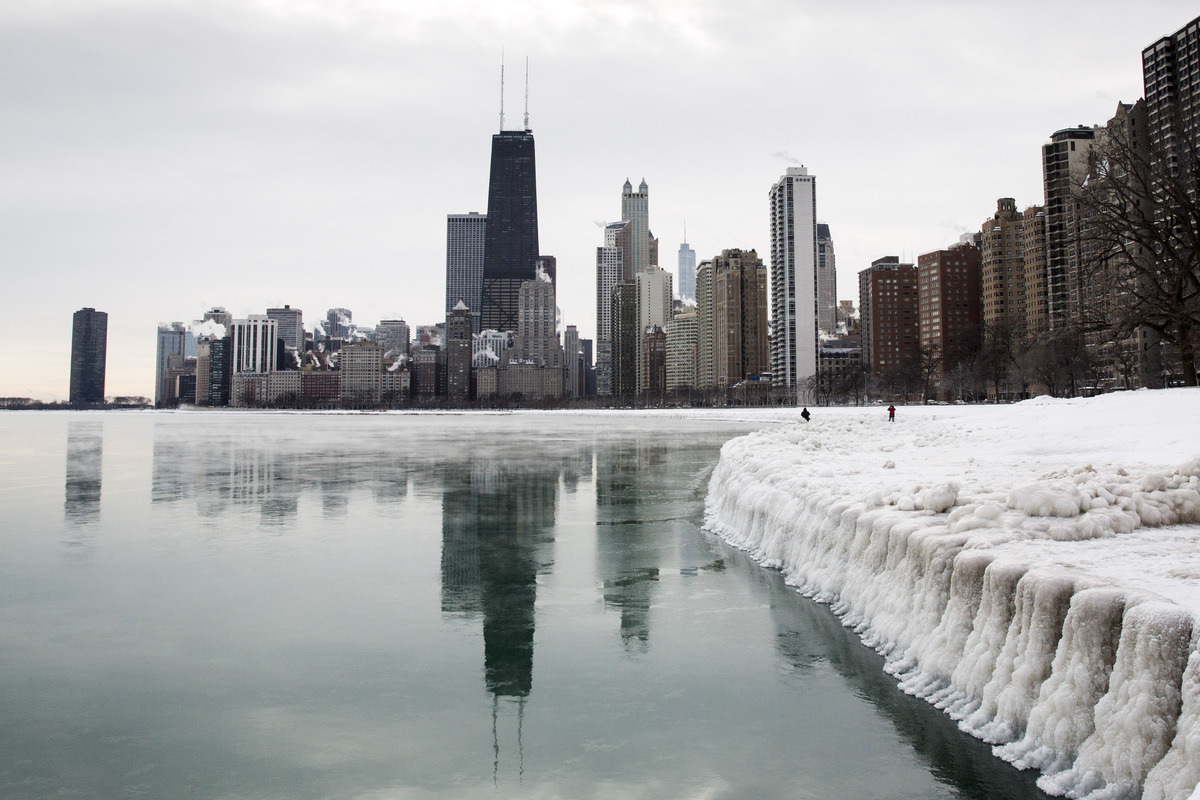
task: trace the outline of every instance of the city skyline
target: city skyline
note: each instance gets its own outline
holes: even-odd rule
[[[768,249],[767,190],[786,166],[802,162],[823,179],[819,219],[837,233],[840,299],[853,299],[855,274],[881,256],[900,252],[904,261],[950,245],[994,210],[997,197],[1014,197],[1019,209],[1042,203],[1041,148],[1058,129],[1104,123],[1121,102],[1142,97],[1141,50],[1188,23],[1195,14],[1172,3],[1147,4],[1131,16],[1122,5],[1080,19],[1066,8],[1040,8],[1040,26],[1021,21],[1020,4],[1004,20],[949,4],[879,5],[858,14],[764,2],[734,13],[719,6],[556,5],[553,16],[482,5],[475,14],[435,9],[367,10],[337,3],[276,5],[271,12],[228,4],[166,6],[129,1],[94,8],[15,3],[0,11],[1,59],[24,87],[7,105],[4,263],[12,265],[12,287],[25,296],[0,395],[66,399],[70,344],[64,322],[75,307],[102,307],[109,311],[108,395],[153,395],[154,329],[161,321],[190,320],[218,304],[240,319],[273,307],[353,309],[356,320],[404,319],[414,326],[442,321],[446,215],[486,210],[488,137],[498,129],[500,48],[530,58],[530,127],[539,135],[540,250],[558,257],[558,304],[582,338],[594,338],[594,254],[615,182],[644,179],[655,188],[655,233],[670,253],[686,236],[702,261],[729,247]],[[749,39],[819,33],[830,43],[782,56],[766,46],[728,75],[714,63]],[[823,67],[790,91],[823,102],[822,126],[803,125],[806,103],[777,114],[778,71],[798,75],[811,57]],[[655,46],[630,59],[587,32],[604,22]],[[705,113],[730,107],[753,125],[704,126]],[[589,122],[599,109],[639,123],[625,129]],[[1060,71],[1074,80],[1045,85],[1035,77]],[[519,91],[509,82],[508,105],[514,109]],[[1016,111],[997,118],[989,111],[997,105]]]

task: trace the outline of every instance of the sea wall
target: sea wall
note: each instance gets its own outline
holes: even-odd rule
[[[766,565],[778,569],[803,593],[828,605],[884,658],[905,692],[927,699],[1017,767],[1041,770],[1039,785],[1048,793],[1076,798],[1189,799],[1200,780],[1200,669],[1194,609],[1154,590],[1154,570],[1171,571],[1174,527],[1200,525],[1200,458],[1171,469],[1136,472],[1079,467],[1004,486],[991,475],[984,486],[969,479],[929,480],[905,486],[899,476],[887,489],[869,475],[848,478],[846,454],[826,460],[822,449],[840,440],[830,428],[787,426],[727,442],[711,478],[706,505],[707,526]],[[1136,581],[1114,577],[1125,558]],[[1197,531],[1186,528],[1182,547],[1195,548]],[[936,447],[935,425],[925,432],[926,446]],[[1200,582],[1200,573],[1175,578]]]

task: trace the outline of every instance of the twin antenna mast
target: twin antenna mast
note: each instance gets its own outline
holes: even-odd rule
[[[526,56],[525,73],[525,95],[524,118],[524,130],[529,131],[529,112],[528,108],[529,90],[529,60]],[[500,76],[500,131],[504,132],[504,55],[502,50],[502,56]]]

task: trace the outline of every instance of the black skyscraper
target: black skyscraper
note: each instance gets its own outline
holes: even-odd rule
[[[535,279],[535,266],[539,255],[534,141],[531,130],[502,131],[492,137],[491,167],[483,265],[483,278],[480,327],[484,329],[507,331],[517,329],[519,291],[521,282]]]
[[[69,403],[102,403],[104,399],[107,329],[107,312],[97,312],[94,308],[84,308],[74,313],[69,392]]]

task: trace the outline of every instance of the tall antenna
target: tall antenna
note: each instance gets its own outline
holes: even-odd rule
[[[524,128],[527,132],[529,129],[529,111],[528,107],[529,91],[529,59],[527,55],[526,59],[525,80],[525,97],[524,120]]]
[[[500,132],[503,132],[504,128],[504,51],[502,46],[501,74],[500,87]]]

